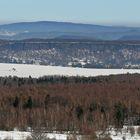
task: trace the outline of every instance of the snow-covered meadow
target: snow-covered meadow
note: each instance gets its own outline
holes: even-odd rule
[[[119,74],[134,73],[140,73],[140,70],[138,69],[95,69],[77,68],[68,67],[54,66],[44,66],[36,65],[18,64],[12,64],[0,63],[0,76],[7,76],[12,75],[10,76],[27,77],[31,76],[35,78],[36,78],[47,75],[52,75],[69,76],[83,76],[87,77],[92,76],[96,76],[115,75]]]

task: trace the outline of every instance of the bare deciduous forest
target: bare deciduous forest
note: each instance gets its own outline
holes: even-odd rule
[[[0,130],[11,130],[16,127],[21,130],[25,130],[29,127],[36,128],[44,128],[48,131],[77,131],[81,133],[89,133],[94,131],[92,130],[99,130],[107,128],[108,126],[112,126],[117,128],[121,128],[125,123],[128,123],[130,118],[133,117],[140,118],[140,74],[127,74],[125,75],[110,76],[98,77],[91,77],[87,78],[83,77],[42,77],[38,79],[32,78],[33,77],[26,78],[10,77],[0,78]],[[138,119],[133,123],[140,124],[140,120]]]

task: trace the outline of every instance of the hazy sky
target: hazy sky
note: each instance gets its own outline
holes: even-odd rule
[[[0,23],[7,23],[11,22],[28,21],[48,20],[59,21],[64,21],[81,22],[85,23],[102,24],[131,25],[136,25],[140,26],[140,0],[0,0]]]

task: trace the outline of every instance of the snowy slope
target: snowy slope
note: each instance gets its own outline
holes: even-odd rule
[[[140,70],[138,69],[95,69],[77,68],[66,67],[56,66],[46,66],[34,65],[16,64],[12,64],[0,63],[0,76],[10,76],[8,75],[22,77],[27,77],[31,76],[37,78],[46,75],[52,75],[75,76],[86,76],[84,77],[92,76],[107,75],[111,75],[111,74],[115,75],[118,74],[135,73],[140,73]]]

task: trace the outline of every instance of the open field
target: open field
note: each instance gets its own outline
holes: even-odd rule
[[[140,73],[140,70],[138,69],[95,69],[77,68],[68,67],[54,66],[45,66],[35,65],[17,64],[12,64],[0,63],[0,76],[10,76],[8,75],[22,77],[27,77],[31,76],[35,78],[41,77],[47,75],[47,76],[50,75],[55,76],[53,75],[68,76],[83,76],[87,77],[92,76],[101,76],[114,75],[121,74],[132,73],[130,74],[136,73]]]

